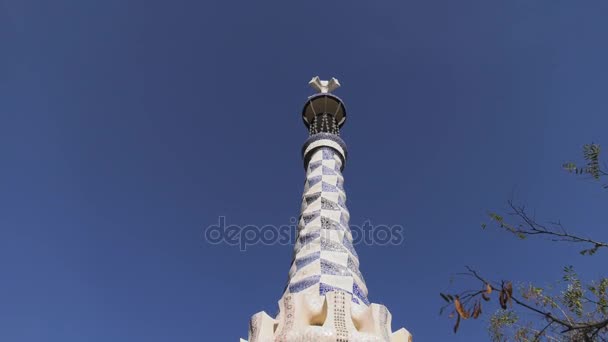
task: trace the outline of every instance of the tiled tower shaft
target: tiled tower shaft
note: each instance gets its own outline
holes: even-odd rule
[[[362,275],[359,270],[359,260],[352,242],[352,236],[349,226],[349,214],[346,204],[346,196],[343,185],[344,179],[341,172],[344,156],[336,149],[326,146],[322,146],[310,151],[300,217],[298,228],[298,237],[294,251],[295,256],[291,266],[286,294],[304,292],[322,295],[330,291],[341,290],[353,295],[352,303],[369,305],[367,298],[367,289]],[[316,134],[309,139],[308,144],[323,140],[324,134]],[[341,141],[335,135],[330,141]]]

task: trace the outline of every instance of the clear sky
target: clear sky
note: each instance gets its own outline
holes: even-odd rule
[[[579,157],[581,145],[592,141],[608,145],[608,43],[608,1],[261,1],[1,0],[0,11],[0,341],[100,341],[235,341],[246,336],[249,316],[261,310],[274,314],[287,278],[293,247],[288,245],[256,245],[243,252],[233,246],[208,244],[201,234],[223,214],[229,224],[283,225],[299,213],[304,173],[299,149],[307,136],[299,111],[312,90],[306,84],[313,75],[338,78],[344,86],[336,92],[348,105],[349,118],[342,132],[350,153],[344,174],[352,223],[403,225],[406,241],[398,246],[357,246],[371,301],[386,304],[393,314],[393,328],[406,327],[418,341],[487,341],[486,321],[465,322],[456,336],[451,331],[453,322],[437,314],[442,301],[437,293],[450,290],[449,277],[469,264],[490,277],[545,283],[558,279],[564,264],[575,264],[587,278],[605,274],[605,254],[589,259],[577,254],[578,249],[535,240],[520,241],[495,230],[481,231],[485,210],[501,210],[513,193],[543,220],[561,219],[570,230],[605,240],[606,193],[598,186],[560,171],[562,162]]]

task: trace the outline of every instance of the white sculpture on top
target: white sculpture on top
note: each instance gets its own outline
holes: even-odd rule
[[[310,86],[316,90],[321,93],[329,93],[341,86],[340,85],[339,81],[335,78],[332,77],[329,81],[325,80],[320,80],[319,76],[314,76],[309,83]]]

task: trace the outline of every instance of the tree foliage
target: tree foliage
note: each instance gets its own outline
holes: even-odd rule
[[[600,145],[592,143],[590,144],[585,144],[583,147],[583,156],[586,163],[584,166],[579,166],[572,162],[568,162],[563,164],[563,168],[569,172],[574,173],[580,175],[589,175],[592,179],[597,180],[604,176],[608,176],[605,165],[603,168],[600,165],[600,152],[601,150]],[[608,189],[608,184],[604,184],[603,187]]]
[[[519,284],[515,287],[511,281],[495,281],[485,278],[479,271],[467,266],[465,272],[458,275],[472,281],[473,286],[457,293],[440,293],[445,303],[440,312],[451,309],[450,317],[455,319],[454,332],[458,331],[461,321],[479,318],[488,307],[494,310],[490,315],[488,331],[493,342],[513,341],[521,342],[556,341],[586,342],[591,341],[608,341],[608,278],[604,277],[587,282],[580,279],[573,266],[564,266],[562,279],[549,287],[539,287],[532,284]],[[545,237],[552,241],[573,243],[581,247],[580,255],[593,256],[600,251],[608,252],[608,243],[569,232],[559,222],[541,223],[529,215],[525,207],[509,201],[510,212],[506,218],[494,212],[488,212],[490,224],[521,239],[536,237]],[[596,144],[588,144],[583,146],[584,167],[571,162],[562,165],[566,171],[579,175],[588,176],[596,182],[608,175],[605,168],[600,165],[600,146]],[[482,224],[482,228],[487,228],[488,224]],[[603,188],[608,188],[608,184],[603,184]]]

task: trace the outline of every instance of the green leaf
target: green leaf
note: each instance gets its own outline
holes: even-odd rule
[[[563,169],[571,173],[575,171],[576,171],[577,167],[574,163],[570,162],[566,163],[565,163],[562,165]]]

